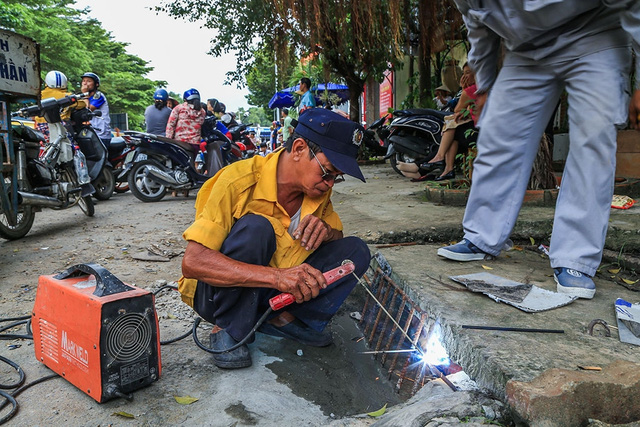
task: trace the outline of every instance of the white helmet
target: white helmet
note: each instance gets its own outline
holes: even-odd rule
[[[45,81],[46,85],[51,88],[56,88],[67,89],[67,77],[61,72],[53,70],[46,74]]]

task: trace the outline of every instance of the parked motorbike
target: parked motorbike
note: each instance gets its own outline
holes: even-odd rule
[[[108,151],[108,160],[112,167],[113,176],[115,180],[114,192],[119,193],[124,193],[129,190],[128,177],[128,170],[125,170],[125,165],[127,162],[127,157],[130,153],[134,154],[135,148],[131,142],[131,137],[126,135],[122,136],[117,136],[112,139]]]
[[[389,159],[392,167],[398,174],[403,175],[398,168],[398,162],[415,163],[419,166],[423,163],[427,162],[435,156],[438,150],[445,116],[452,113],[429,109],[410,109],[406,110],[395,110],[392,114],[393,119],[389,125],[383,124],[389,118],[388,114],[372,124],[368,129],[375,131],[379,138],[384,141],[387,149],[385,158]]]
[[[131,141],[136,148],[127,167],[129,188],[136,198],[144,202],[156,202],[162,199],[168,190],[177,191],[186,191],[198,188],[214,173],[213,168],[208,169],[208,175],[197,173],[195,162],[199,149],[191,144],[169,138],[143,133],[128,131],[124,134],[131,136]],[[205,142],[207,142],[207,151],[214,152],[222,145],[231,143],[227,137],[219,131],[213,129]]]
[[[22,238],[28,233],[32,226],[36,213],[44,207],[55,209],[65,209],[78,205],[87,216],[94,216],[94,206],[91,195],[95,190],[91,184],[83,154],[79,149],[75,151],[60,117],[60,110],[76,103],[80,95],[70,95],[60,99],[49,98],[41,101],[40,105],[36,105],[19,110],[18,114],[24,117],[41,116],[49,123],[50,142],[46,144],[42,156],[40,156],[40,142],[45,140],[42,134],[22,124],[12,125],[12,132],[14,151],[10,157],[5,151],[2,158],[15,158],[15,165],[2,170],[3,183],[9,191],[8,196],[13,206],[17,206],[17,211],[5,208],[0,214],[0,237],[10,240]],[[2,149],[6,151],[6,146],[2,144]],[[12,188],[17,188],[17,192],[13,192]]]
[[[95,189],[94,197],[99,200],[108,200],[114,192],[115,182],[111,165],[108,161],[108,152],[105,146],[89,123],[94,116],[101,116],[101,111],[92,112],[87,108],[71,111],[71,124],[73,140],[80,148],[86,158],[91,182]]]
[[[222,167],[235,162],[244,158],[242,146],[237,142],[232,139],[230,139],[217,128],[217,118],[214,116],[208,116],[205,119],[201,129],[202,140],[208,144],[215,142],[220,146],[212,149],[219,149],[222,157],[221,166]],[[212,153],[208,147],[208,154]],[[214,157],[209,157],[210,160],[214,160]],[[231,134],[233,139],[233,134]]]
[[[257,153],[258,149],[249,137],[249,133],[247,128],[252,125],[248,124],[240,124],[232,127],[228,129],[232,136],[232,140],[241,150],[241,158],[248,158],[252,157]]]

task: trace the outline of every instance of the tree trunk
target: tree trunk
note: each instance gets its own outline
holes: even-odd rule
[[[539,149],[533,166],[529,182],[527,187],[529,190],[548,189],[556,188],[557,184],[553,171],[552,158],[552,145],[550,140],[546,134],[543,134]]]
[[[419,107],[425,107],[429,99],[431,99],[431,94],[432,90],[431,83],[431,50],[429,46],[426,47],[427,54],[423,54],[424,50],[421,48],[421,53],[418,57],[419,81]]]
[[[349,97],[350,104],[349,115],[351,120],[360,123],[360,98],[363,92],[364,88],[364,82],[360,80],[353,79],[353,80],[350,79],[345,81],[349,87],[350,99]]]

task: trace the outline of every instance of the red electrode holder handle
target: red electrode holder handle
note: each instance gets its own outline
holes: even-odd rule
[[[346,276],[354,272],[355,270],[355,266],[353,262],[349,261],[338,267],[324,273],[323,274],[328,286],[329,285]],[[295,302],[295,299],[293,295],[289,293],[283,293],[270,299],[269,304],[273,311],[279,310]]]

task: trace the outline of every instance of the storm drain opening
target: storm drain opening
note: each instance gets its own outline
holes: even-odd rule
[[[295,341],[257,334],[255,343],[250,345],[254,355],[263,354],[266,366],[276,377],[276,381],[285,385],[296,395],[316,404],[327,417],[338,418],[374,413],[383,408],[390,408],[408,400],[430,381],[443,381],[453,390],[472,390],[478,386],[450,359],[441,343],[442,330],[439,323],[418,305],[390,276],[385,266],[386,261],[379,253],[372,265],[379,265],[383,268],[370,268],[330,322],[330,329],[333,335],[333,344],[322,348],[301,345]],[[369,296],[364,287],[374,294]]]
[[[378,267],[370,269],[363,277],[368,293],[359,317],[359,326],[370,351],[366,352],[373,355],[386,371],[387,379],[394,383],[395,391],[405,399],[412,396],[429,381],[441,378],[453,391],[458,391],[460,387],[453,382],[467,385],[472,382],[459,365],[450,359],[442,343],[442,330],[438,320],[430,317],[428,313],[421,309],[390,276],[391,268],[379,252],[375,257]]]

